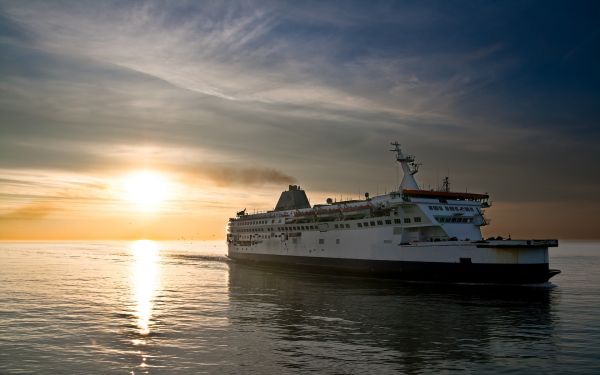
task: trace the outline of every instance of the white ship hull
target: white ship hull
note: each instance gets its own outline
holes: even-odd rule
[[[557,272],[549,269],[548,256],[548,246],[556,246],[553,241],[519,241],[515,240],[489,241],[442,241],[426,243],[402,244],[400,236],[393,234],[393,228],[375,228],[366,231],[354,230],[345,230],[322,232],[305,232],[296,238],[268,238],[241,246],[230,243],[228,255],[232,260],[266,263],[272,263],[383,275],[412,280],[506,283],[544,283]]]

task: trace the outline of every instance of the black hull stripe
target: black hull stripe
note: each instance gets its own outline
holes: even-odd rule
[[[370,274],[414,281],[434,281],[457,282],[516,284],[543,283],[559,272],[549,269],[548,264],[476,264],[424,262],[390,261],[330,258],[243,253],[230,253],[229,257],[235,261],[274,264],[278,264],[315,269],[326,271],[334,270],[346,273],[355,273]]]

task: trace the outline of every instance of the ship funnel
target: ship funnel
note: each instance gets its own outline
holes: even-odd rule
[[[295,185],[289,185],[289,190],[282,192],[280,197],[275,208],[275,211],[280,211],[302,209],[311,207],[305,192],[299,186]]]

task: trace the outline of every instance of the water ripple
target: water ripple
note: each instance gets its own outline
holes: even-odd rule
[[[490,286],[406,283],[390,280],[316,274],[269,267],[254,267],[228,262],[221,243],[154,243],[98,242],[90,244],[78,243],[0,243],[0,373],[112,373],[116,374],[277,373],[317,372],[322,373],[405,373],[412,374],[446,372],[543,373],[597,373],[600,363],[595,349],[600,345],[600,276],[596,271],[600,263],[597,243],[564,243],[556,252],[552,266],[564,270],[551,284],[534,288],[501,288]]]

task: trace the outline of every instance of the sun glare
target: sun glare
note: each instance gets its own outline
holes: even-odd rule
[[[136,172],[126,175],[123,179],[123,185],[124,199],[132,203],[138,210],[146,212],[157,211],[168,197],[170,188],[168,180],[162,174],[152,171],[145,170]]]

